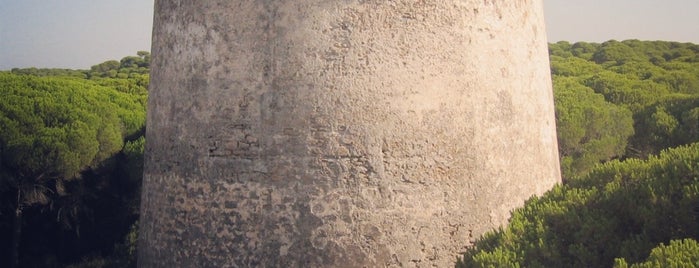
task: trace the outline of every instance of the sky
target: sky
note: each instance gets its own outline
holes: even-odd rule
[[[673,41],[699,43],[699,0],[544,0],[544,8],[547,31],[549,42],[565,41],[576,42],[574,41],[603,42],[612,39],[620,41],[629,39]]]
[[[0,0],[0,71],[18,67],[89,69],[93,65],[109,60],[118,60],[125,56],[134,55],[140,50],[150,51],[153,8],[153,0]],[[549,42],[570,41],[604,42],[611,39],[620,40],[632,39],[649,40],[662,40],[699,43],[699,0],[544,0],[545,17]]]
[[[135,55],[138,50],[150,51],[151,34],[153,13],[153,0],[0,0],[0,71],[18,67],[89,69],[93,65],[112,59],[119,60],[126,56]]]

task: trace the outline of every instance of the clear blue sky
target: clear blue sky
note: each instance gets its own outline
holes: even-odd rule
[[[125,56],[134,55],[139,50],[150,50],[153,4],[153,0],[0,0],[0,71],[16,67],[45,67],[86,69],[93,65],[112,59],[118,60]],[[666,40],[699,43],[699,0],[544,0],[549,41],[554,42],[562,40],[577,41],[601,42],[612,39]]]

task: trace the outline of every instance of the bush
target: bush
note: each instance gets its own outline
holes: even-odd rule
[[[699,218],[695,211],[699,202],[699,142],[691,145],[667,150],[646,160],[631,159],[624,161],[615,160],[596,167],[586,176],[569,181],[566,185],[559,185],[541,197],[535,197],[527,201],[524,207],[513,212],[509,225],[480,239],[464,256],[458,263],[457,267],[611,267],[618,257],[630,262],[642,262],[656,245],[676,239],[690,238],[697,239],[699,235]]]
[[[661,244],[652,250],[645,262],[631,265],[632,268],[646,268],[681,267],[699,267],[699,243],[693,239],[685,239],[681,240],[674,240],[670,241],[669,245]],[[624,268],[629,267],[625,259],[615,259],[615,268]]]

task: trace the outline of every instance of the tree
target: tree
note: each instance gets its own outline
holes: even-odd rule
[[[100,166],[101,162],[120,151],[123,145],[123,140],[127,133],[133,133],[136,126],[143,127],[143,116],[132,116],[143,109],[140,102],[129,95],[112,89],[99,86],[86,80],[51,77],[40,77],[0,73],[0,130],[0,183],[0,191],[14,195],[14,224],[11,266],[17,266],[19,241],[21,236],[23,211],[28,207],[50,204],[54,198],[66,195],[64,184],[72,180],[78,180],[82,171]]]
[[[136,56],[128,56],[124,57],[119,61],[113,60],[109,60],[91,67],[90,71],[85,71],[91,79],[100,78],[131,78],[136,74],[141,75],[145,75],[149,73],[149,68],[151,56],[149,51],[138,51]]]
[[[150,52],[146,51],[139,51],[138,50],[137,55],[143,59],[143,63],[145,63],[141,66],[139,67],[144,67],[149,68],[150,64],[151,56]]]
[[[634,49],[625,43],[613,40],[609,40],[611,41],[604,42],[598,50],[593,54],[592,58],[595,62],[599,64],[620,65],[630,61],[639,61],[644,60],[642,56],[638,55]]]
[[[120,68],[126,69],[127,68],[131,68],[136,69],[140,67],[147,68],[149,67],[150,59],[150,53],[146,51],[138,51],[136,56],[128,56],[121,59],[120,64]]]
[[[640,153],[639,158],[646,154],[653,154],[669,147],[674,147],[699,141],[699,95],[693,96],[678,94],[668,95],[654,103],[637,112],[634,118],[634,128],[644,130],[638,132],[631,138],[629,147],[633,148],[636,152]]]
[[[582,81],[584,85],[592,89],[597,93],[604,95],[605,99],[609,102],[627,107],[634,112],[636,112],[652,104],[670,93],[667,86],[648,80],[641,80],[632,76],[623,75],[613,72],[605,70],[591,76]]]
[[[572,46],[569,42],[565,41],[560,41],[558,42],[553,44],[549,44],[549,55],[552,56],[556,56],[564,58],[572,57],[573,55],[571,51],[571,46]]]
[[[551,55],[551,71],[553,75],[565,76],[580,77],[586,77],[603,71],[603,67],[592,62],[576,57],[571,57],[563,58],[555,55]]]
[[[633,121],[631,112],[625,108],[606,102],[603,96],[596,93],[591,89],[581,85],[573,78],[555,77],[554,82],[555,109],[556,113],[559,150],[561,161],[563,176],[567,178],[582,175],[596,164],[605,161],[621,156],[625,151],[628,138],[633,134]]]
[[[109,60],[102,63],[95,65],[91,67],[91,71],[98,72],[106,72],[110,70],[118,69],[120,65],[119,61],[113,60]]]
[[[583,42],[576,42],[576,43],[572,45],[571,50],[572,53],[577,57],[588,60],[591,60],[594,52],[596,51],[599,46],[599,44]]]

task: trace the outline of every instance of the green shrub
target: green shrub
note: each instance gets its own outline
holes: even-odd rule
[[[699,267],[699,243],[693,239],[684,239],[680,240],[674,240],[670,241],[669,245],[661,244],[657,247],[653,248],[648,258],[644,262],[631,265],[632,268],[645,268],[686,267]],[[615,260],[614,268],[624,268],[629,267],[625,259],[621,258]]]
[[[527,201],[524,207],[513,212],[509,225],[485,236],[475,244],[458,263],[459,267],[610,267],[618,257],[633,263],[643,261],[656,245],[676,239],[699,237],[699,220],[694,212],[699,202],[699,142],[691,145],[667,150],[646,160],[630,159],[626,161],[613,161],[598,166],[585,176],[571,180],[565,185],[559,185],[541,197],[535,197]]]

